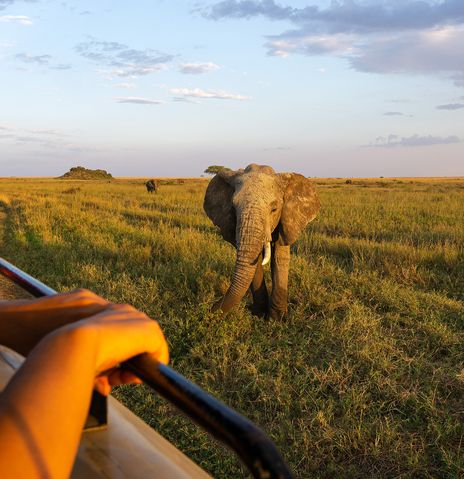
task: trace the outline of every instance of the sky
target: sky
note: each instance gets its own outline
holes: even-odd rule
[[[0,0],[0,176],[59,176],[75,165],[104,169],[116,176],[198,176],[210,165],[224,165],[235,169],[254,163],[271,165],[278,171],[296,172],[315,177],[464,176],[464,0],[235,0],[213,1],[149,0]]]

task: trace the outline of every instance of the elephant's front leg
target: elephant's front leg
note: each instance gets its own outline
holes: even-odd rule
[[[269,299],[267,290],[264,278],[264,273],[262,264],[262,254],[260,254],[257,263],[257,267],[250,288],[252,293],[253,299],[252,314],[260,317],[264,317],[267,314],[269,305]]]
[[[272,287],[271,302],[269,312],[269,316],[274,319],[281,319],[287,311],[288,283],[288,277],[290,261],[290,246],[284,246],[276,244],[273,247],[271,264],[272,274]]]

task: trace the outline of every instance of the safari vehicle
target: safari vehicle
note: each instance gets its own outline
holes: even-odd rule
[[[205,479],[211,477],[159,434],[132,413],[113,397],[106,398],[94,392],[88,418],[81,441],[71,477],[76,479],[111,478],[122,478]],[[265,433],[254,424],[207,393],[170,368],[153,360],[147,356],[141,355],[125,363],[124,367],[133,372],[157,393],[175,406],[215,438],[233,450],[248,469],[252,476],[258,479],[291,479],[292,475],[280,454]],[[47,296],[57,294],[54,290],[4,260],[0,257],[0,273],[5,277],[0,284],[0,300],[18,298]],[[4,388],[25,358],[4,347],[0,347],[0,391]]]

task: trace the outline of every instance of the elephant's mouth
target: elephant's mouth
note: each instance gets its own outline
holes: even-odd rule
[[[271,245],[269,241],[267,241],[263,249],[263,257],[262,264],[263,266],[270,262],[271,256]]]

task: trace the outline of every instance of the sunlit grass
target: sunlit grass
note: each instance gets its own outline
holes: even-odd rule
[[[291,310],[285,321],[266,321],[251,316],[244,302],[224,319],[208,312],[211,305],[227,287],[233,268],[234,250],[221,239],[201,208],[206,181],[161,186],[159,194],[148,196],[142,181],[90,182],[21,179],[0,181],[0,205],[7,214],[1,255],[60,291],[85,286],[112,300],[131,303],[160,321],[171,346],[173,367],[262,426],[276,442],[298,478],[321,477],[431,477],[452,478],[464,476],[464,346],[464,180],[392,180],[315,180],[323,205],[319,216],[293,247],[289,297]],[[142,387],[127,387],[116,392],[119,398],[217,478],[245,477],[235,459],[171,408]]]

